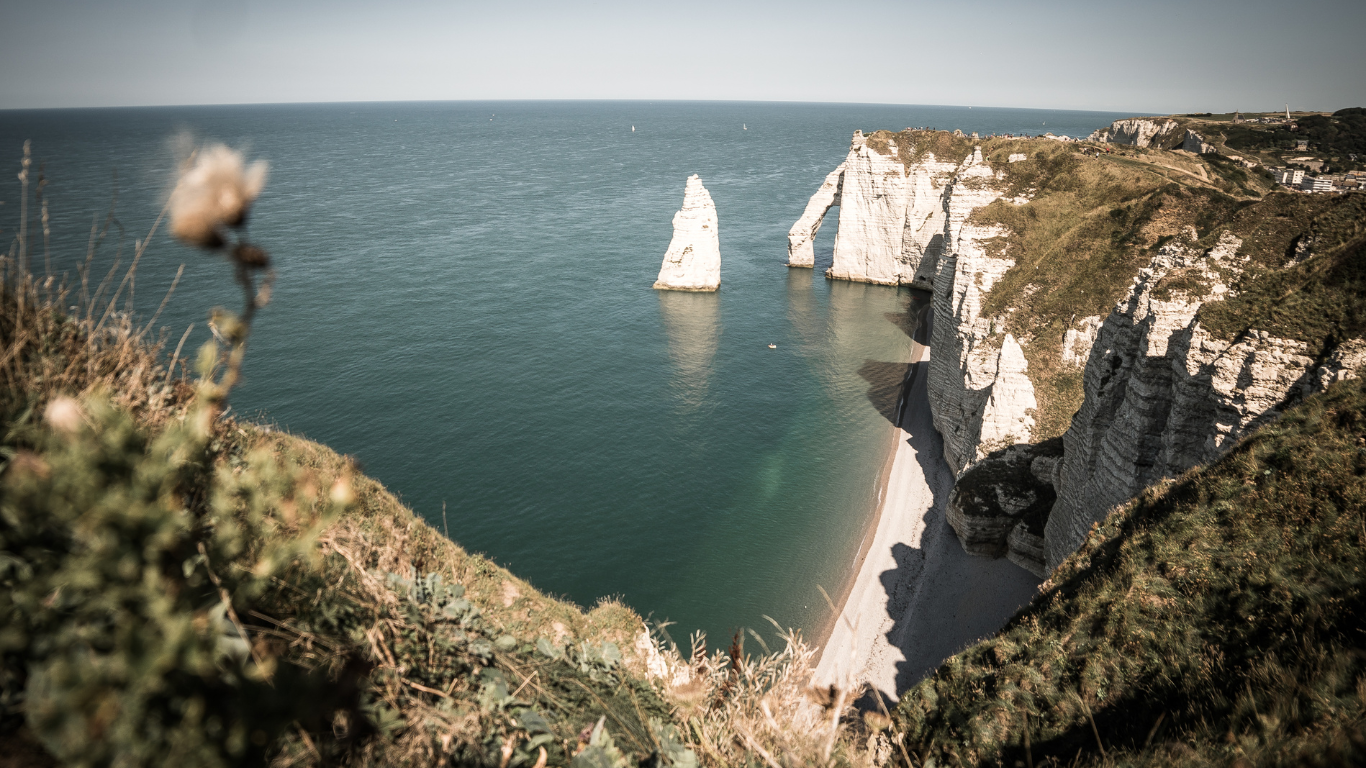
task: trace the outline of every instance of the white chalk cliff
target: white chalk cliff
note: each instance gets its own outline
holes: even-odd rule
[[[928,385],[929,401],[935,425],[943,437],[945,460],[956,475],[989,452],[1009,445],[1030,442],[1034,425],[1033,413],[1037,406],[1023,351],[1013,336],[1002,332],[1003,320],[982,315],[982,301],[996,283],[1015,263],[1008,253],[992,254],[985,243],[1005,233],[996,228],[968,223],[971,213],[1001,197],[1001,186],[977,149],[957,170],[945,194],[944,242],[948,244],[934,283],[932,347]]]
[[[1168,139],[1180,130],[1180,124],[1171,120],[1158,120],[1143,118],[1129,118],[1115,121],[1108,127],[1097,130],[1089,136],[1089,140],[1142,147],[1156,146]]]
[[[720,256],[717,212],[711,197],[698,175],[694,174],[687,179],[683,205],[673,218],[674,234],[664,257],[658,277],[652,288],[664,290],[699,291],[717,291],[720,283]]]
[[[1007,556],[1037,574],[1053,568],[1080,545],[1091,525],[1148,485],[1219,457],[1244,435],[1277,416],[1288,399],[1317,390],[1366,366],[1366,341],[1347,341],[1317,365],[1303,343],[1252,330],[1229,342],[1215,338],[1194,319],[1203,303],[1228,299],[1247,262],[1240,239],[1225,231],[1211,247],[1197,247],[1195,230],[1162,246],[1108,316],[1072,317],[1065,329],[1059,363],[1065,368],[1083,368],[1083,401],[1062,440],[1061,456],[1036,454],[1057,440],[1034,444],[1036,397],[1022,343],[1058,344],[1057,339],[1018,339],[1004,330],[1008,313],[989,317],[983,310],[987,296],[1016,262],[1016,253],[999,245],[1004,229],[974,222],[971,214],[1003,198],[1007,184],[976,149],[960,162],[896,144],[908,135],[855,133],[845,162],[828,176],[789,235],[789,265],[812,266],[811,241],[830,207],[841,206],[830,278],[894,285],[931,286],[933,319],[927,390],[933,423],[942,436],[945,462],[960,480],[948,516],[965,548],[974,553]],[[1173,146],[1186,136],[1175,120],[1122,120],[1101,132],[1102,139],[1142,146]],[[1026,522],[1027,511],[1050,504],[1049,514]],[[1308,245],[1296,250],[1292,264],[1309,257]],[[1032,190],[1005,202],[1023,206]],[[1023,477],[1030,488],[1007,487]],[[1023,153],[1009,153],[1006,165]]]
[[[855,131],[846,160],[828,176],[807,204],[805,212],[789,232],[789,267],[814,267],[813,239],[830,207],[839,206],[838,232],[835,239],[833,263],[826,276],[831,278],[888,285],[911,285],[930,290],[943,242],[945,188],[957,168],[956,159],[942,160],[929,153],[909,164],[902,158],[911,157],[915,147],[897,145],[898,137],[873,147],[861,131]]]
[[[1034,426],[1035,397],[1022,348],[997,319],[981,316],[981,301],[1014,262],[1007,254],[991,254],[985,243],[1005,233],[995,227],[969,224],[971,213],[1001,198],[1005,184],[976,148],[965,158],[940,158],[897,143],[905,134],[872,143],[860,132],[855,132],[846,160],[828,176],[789,235],[789,266],[812,265],[811,241],[828,209],[840,205],[833,263],[827,277],[890,285],[908,285],[933,290],[934,321],[928,389],[933,420],[944,439],[945,460],[957,474],[988,453],[1007,445],[1030,442]]]

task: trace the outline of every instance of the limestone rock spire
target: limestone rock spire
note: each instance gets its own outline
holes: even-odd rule
[[[687,179],[683,206],[673,218],[674,234],[663,260],[659,274],[652,288],[664,290],[699,291],[717,291],[720,281],[720,260],[717,212],[711,197],[698,175],[694,174]]]

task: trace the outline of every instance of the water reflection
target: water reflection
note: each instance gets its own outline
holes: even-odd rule
[[[695,410],[705,402],[714,367],[714,361],[721,331],[718,294],[669,291],[658,291],[660,310],[669,344],[669,352],[673,365],[672,391],[681,409],[687,411]]]

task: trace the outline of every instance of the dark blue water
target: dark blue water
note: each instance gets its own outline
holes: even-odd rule
[[[925,126],[987,132],[1084,134],[1123,115],[1053,111],[766,103],[522,102],[299,105],[0,112],[0,225],[7,243],[18,221],[18,167],[23,139],[29,139],[47,180],[55,269],[68,271],[83,256],[92,222],[103,219],[117,188],[116,221],[96,263],[108,270],[120,250],[125,264],[136,238],[145,237],[170,188],[176,135],[221,140],[271,162],[271,178],[250,223],[252,238],[273,252],[279,274],[273,303],[259,315],[235,408],[348,453],[440,530],[444,503],[451,538],[512,568],[541,589],[586,604],[617,595],[642,613],[677,621],[676,638],[700,628],[716,638],[740,626],[819,626],[827,613],[816,587],[839,590],[872,511],[874,487],[889,440],[887,384],[908,356],[907,290],[824,281],[835,227],[833,214],[817,243],[818,271],[785,269],[786,232],[826,174],[843,159],[852,130]],[[228,266],[158,233],[137,272],[136,307],[150,316],[181,263],[186,272],[161,320],[173,346],[189,323],[196,323],[187,351],[202,343],[205,313],[212,305],[241,306]],[[689,173],[699,173],[719,208],[723,289],[712,296],[651,291]]]

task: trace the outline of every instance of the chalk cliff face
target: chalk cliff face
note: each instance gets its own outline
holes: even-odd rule
[[[1008,556],[1012,561],[1041,576],[1044,572],[1044,521],[1056,498],[1052,477],[1062,454],[1062,439],[1055,438],[1036,444],[1015,444],[994,452],[974,464],[957,479],[946,508],[946,518],[965,550],[971,554],[990,557]]]
[[[972,212],[1000,198],[999,184],[977,150],[960,166],[945,195],[945,242],[950,244],[939,264],[934,287],[934,317],[928,390],[934,424],[943,437],[945,460],[956,475],[985,454],[1014,443],[1029,443],[1034,425],[1033,412],[1037,406],[1022,349],[1011,334],[1001,334],[999,319],[982,316],[982,301],[1005,272],[1016,263],[1006,254],[991,254],[985,243],[1005,233],[998,229],[967,223]]]
[[[813,239],[830,207],[839,206],[839,228],[835,241],[833,263],[826,276],[831,278],[888,285],[911,285],[928,290],[932,288],[936,265],[944,243],[945,190],[957,167],[957,161],[941,161],[930,151],[909,164],[904,159],[913,156],[915,147],[898,145],[899,138],[873,143],[860,131],[854,133],[847,159],[829,175],[808,203],[805,212],[789,232],[789,267],[814,267]]]
[[[1165,146],[1180,132],[1180,125],[1172,120],[1136,118],[1115,121],[1108,127],[1092,133],[1088,140],[1142,147]]]
[[[1064,437],[1064,454],[1055,479],[1058,496],[1045,528],[1046,567],[1053,568],[1080,545],[1092,524],[1148,485],[1219,457],[1244,435],[1278,415],[1280,405],[1291,394],[1306,394],[1344,376],[1366,359],[1366,344],[1350,342],[1317,371],[1303,343],[1253,331],[1229,343],[1212,337],[1194,318],[1202,303],[1230,295],[1222,280],[1240,272],[1239,239],[1225,233],[1216,246],[1203,253],[1182,242],[1163,246],[1100,328],[1084,373],[1085,399]],[[1163,289],[1164,277],[1195,277],[1182,284],[1203,286],[1196,295]]]
[[[810,243],[824,213],[837,203],[840,209],[833,264],[827,277],[890,285],[909,285],[933,289],[935,313],[929,386],[933,422],[944,437],[945,459],[956,474],[989,452],[1031,439],[1037,405],[1021,346],[992,319],[981,315],[981,301],[1014,262],[1005,255],[988,253],[987,242],[1005,233],[996,227],[969,224],[970,214],[1000,198],[1005,184],[976,148],[960,162],[897,144],[904,134],[874,142],[857,131],[845,162],[828,176],[789,235],[789,265],[806,266],[812,262]]]
[[[925,140],[937,148],[956,146],[950,137],[856,132],[844,163],[829,175],[788,237],[790,265],[812,265],[811,240],[831,206],[841,206],[831,278],[895,285],[932,286],[934,311],[927,385],[933,423],[943,438],[944,459],[958,480],[945,513],[965,549],[975,554],[1006,557],[1037,574],[1045,574],[1079,546],[1091,524],[1150,484],[1216,458],[1247,433],[1275,417],[1288,399],[1348,376],[1366,363],[1366,342],[1346,342],[1318,364],[1303,343],[1254,331],[1230,341],[1217,338],[1195,321],[1202,304],[1229,298],[1250,263],[1241,239],[1226,231],[1211,246],[1192,225],[1200,196],[1151,183],[1150,202],[1171,216],[1155,217],[1123,236],[1162,245],[1125,290],[1127,274],[1099,289],[1124,293],[1108,315],[1070,316],[1058,336],[1036,334],[1050,319],[1029,303],[1034,284],[1011,281],[1014,305],[986,314],[987,299],[1021,257],[1018,232],[984,222],[1010,221],[1001,205],[1026,206],[1041,195],[1072,194],[1067,185],[1033,185],[1039,169],[1011,165],[1031,155],[996,145],[1001,167],[993,170],[977,148],[963,159],[940,157],[910,142]],[[1068,371],[1082,369],[1081,404],[1064,436],[1035,444],[1039,402],[1022,344],[1051,345],[1057,356],[1041,352],[1042,397],[1067,397]],[[1106,140],[1165,149],[1189,138],[1176,120],[1121,120],[1102,132]],[[1292,265],[1309,257],[1309,234],[1294,239]],[[1124,209],[1106,210],[1104,222],[1124,222]],[[1268,243],[1258,240],[1258,270],[1264,270]],[[1035,207],[1019,220],[1049,215]],[[1019,149],[1051,151],[1023,142]]]
[[[713,201],[698,175],[694,174],[687,179],[683,205],[673,218],[674,233],[653,288],[664,290],[699,291],[717,291],[720,283],[720,257],[717,213]]]

